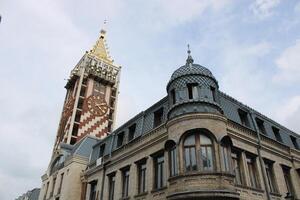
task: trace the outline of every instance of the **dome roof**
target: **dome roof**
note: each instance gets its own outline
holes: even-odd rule
[[[205,67],[202,66],[197,64],[189,63],[189,64],[187,63],[186,65],[182,66],[179,68],[173,73],[171,77],[170,82],[182,76],[189,75],[201,75],[209,77],[215,80],[215,78],[210,70]]]

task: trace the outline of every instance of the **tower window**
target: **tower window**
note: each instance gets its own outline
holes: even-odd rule
[[[258,118],[256,118],[256,122],[260,133],[264,134],[265,135],[266,135],[266,131],[264,125],[264,121]]]
[[[119,147],[123,145],[124,139],[124,132],[122,132],[118,134],[117,137],[117,147]]]
[[[79,127],[79,124],[75,123],[74,122],[72,134],[73,136],[77,136]]]
[[[136,130],[136,124],[134,124],[129,127],[128,141],[131,141],[134,137]]]
[[[78,104],[77,108],[80,109],[82,109],[83,105],[83,103],[84,99],[81,97],[79,97]]]
[[[293,144],[296,149],[299,149],[299,144],[298,146],[297,140],[294,136],[290,136],[291,140]]]
[[[241,124],[245,126],[250,127],[249,121],[248,118],[248,113],[240,109],[238,109],[238,113],[241,121]]]
[[[273,132],[277,141],[282,142],[282,139],[278,128],[274,127],[272,127]]]
[[[216,101],[216,91],[214,87],[210,87],[212,94],[213,101]]]
[[[81,112],[82,111],[78,110],[76,112],[75,118],[75,122],[80,122]]]
[[[195,99],[199,97],[198,90],[198,84],[196,83],[191,83],[187,84],[188,91],[188,95],[189,99]]]
[[[154,112],[154,125],[153,123],[154,128],[160,125],[161,123],[162,125],[163,119],[163,108],[162,108],[158,109],[158,110]]]
[[[171,93],[172,104],[175,104],[176,103],[176,99],[175,90],[173,89],[172,88]]]

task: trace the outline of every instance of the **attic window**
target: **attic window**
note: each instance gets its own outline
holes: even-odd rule
[[[134,124],[129,127],[128,141],[131,141],[134,137],[136,130],[136,124]]]
[[[187,85],[188,91],[188,95],[189,99],[194,99],[198,98],[199,94],[198,96],[198,84],[196,83],[190,83],[188,84]]]
[[[264,134],[265,135],[266,135],[266,131],[264,125],[264,121],[258,118],[256,118],[256,122],[260,133]]]
[[[162,108],[158,109],[158,110],[154,112],[154,122],[153,126],[154,128],[160,125],[161,123],[162,125],[163,117],[163,108]]]
[[[290,136],[291,139],[293,144],[296,149],[299,149],[299,146],[297,142],[297,138],[293,136]]]
[[[277,141],[282,142],[282,139],[278,128],[274,127],[272,127],[273,132]]]
[[[172,88],[171,93],[172,104],[175,104],[176,102],[175,90],[173,89]]]
[[[119,147],[123,145],[124,139],[124,132],[122,132],[118,134],[117,137],[117,147]]]
[[[216,101],[216,89],[214,87],[210,87],[212,94],[213,101]]]
[[[105,144],[103,144],[100,146],[99,157],[103,157],[105,149]]]
[[[248,113],[246,111],[239,109],[238,108],[238,112],[241,122],[241,124],[244,126],[250,127],[249,121],[248,118]]]

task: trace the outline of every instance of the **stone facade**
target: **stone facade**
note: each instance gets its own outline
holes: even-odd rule
[[[193,64],[193,60],[189,54],[186,65],[174,72],[167,87],[168,96],[148,109],[127,122],[106,138],[94,145],[88,168],[84,173],[83,178],[87,186],[84,200],[140,199],[171,199],[207,199],[216,200],[220,199],[269,200],[300,199],[300,163],[299,136],[250,108],[244,105],[218,90],[218,83],[209,70],[199,65]],[[132,137],[131,128],[135,123],[137,128]],[[143,176],[142,163],[145,168],[147,176]],[[197,138],[190,143],[189,138]]]

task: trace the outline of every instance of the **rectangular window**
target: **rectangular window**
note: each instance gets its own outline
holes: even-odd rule
[[[146,192],[146,162],[145,162],[138,164],[138,193],[141,194]]]
[[[265,135],[266,135],[266,131],[264,125],[264,121],[258,118],[255,119],[260,133],[264,134]]]
[[[174,146],[169,152],[169,159],[170,171],[170,175],[171,177],[177,175],[178,173],[177,158],[176,148]]]
[[[250,124],[248,118],[248,113],[247,112],[240,109],[238,109],[238,113],[241,121],[241,123],[243,126],[250,127]]]
[[[109,175],[108,179],[109,177],[109,200],[114,200],[115,186],[115,174],[111,174],[113,175]]]
[[[122,197],[124,198],[128,197],[129,185],[129,167],[128,169],[124,169],[122,172]]]
[[[235,175],[235,180],[234,178],[235,184],[240,185],[242,185],[243,184],[242,179],[241,169],[240,158],[240,153],[238,152],[232,152],[231,157],[232,155],[232,160],[233,168]]]
[[[103,157],[105,150],[105,144],[102,144],[100,147],[99,154],[99,158],[102,157]]]
[[[50,194],[50,197],[52,197],[54,192],[56,182],[56,178],[54,178],[53,181],[52,186],[52,190]]]
[[[122,132],[118,134],[117,137],[117,147],[119,147],[123,145],[124,139],[124,132]]]
[[[188,91],[188,95],[189,99],[197,99],[199,97],[198,90],[198,84],[196,83],[191,83],[187,84]]]
[[[176,98],[175,91],[173,88],[171,91],[171,97],[173,106],[176,102]]]
[[[200,159],[202,162],[202,166],[203,170],[209,170],[209,171],[213,170],[213,164],[212,162],[213,158],[212,153],[212,147],[207,145],[201,145],[200,150],[201,157]]]
[[[134,124],[129,127],[128,141],[130,141],[135,138],[134,137],[136,130],[136,124]]]
[[[293,136],[290,136],[291,140],[293,144],[296,149],[299,149],[299,146],[297,142],[297,138]]]
[[[273,132],[277,141],[280,142],[282,142],[282,140],[279,129],[275,127],[272,127]]]
[[[277,192],[275,179],[273,171],[273,163],[265,161],[265,165],[266,173],[267,178],[270,191],[271,192],[275,193]]]
[[[250,182],[250,186],[254,188],[259,188],[258,181],[256,166],[255,163],[256,165],[256,159],[252,157],[248,156],[246,158],[248,170],[249,172]]]
[[[221,153],[222,159],[222,163],[224,167],[224,171],[229,172],[230,170],[230,162],[229,158],[230,160],[229,154],[230,156],[229,152],[229,148],[225,146],[221,146]]]
[[[155,168],[154,166],[155,172],[155,178],[154,185],[155,189],[159,189],[163,187],[164,187],[164,160],[164,156],[163,154],[154,158],[154,162]]]
[[[163,108],[162,108],[158,109],[158,110],[154,112],[154,122],[153,127],[156,127],[160,125],[161,123],[162,125],[163,119]]]
[[[47,182],[46,187],[44,198],[44,200],[46,199],[48,191],[49,186],[49,182]]]
[[[89,200],[96,200],[96,191],[97,181],[93,181],[91,182],[90,183],[90,195]]]
[[[212,94],[213,101],[217,102],[216,101],[216,89],[214,87],[210,87]]]
[[[287,190],[288,193],[290,193],[286,196],[289,196],[293,195],[293,188],[291,180],[290,172],[290,168],[285,166],[282,166],[283,173],[284,177]]]
[[[60,180],[60,184],[58,190],[58,194],[62,193],[61,192],[62,187],[63,183],[64,173],[62,173],[60,177],[61,177]]]

